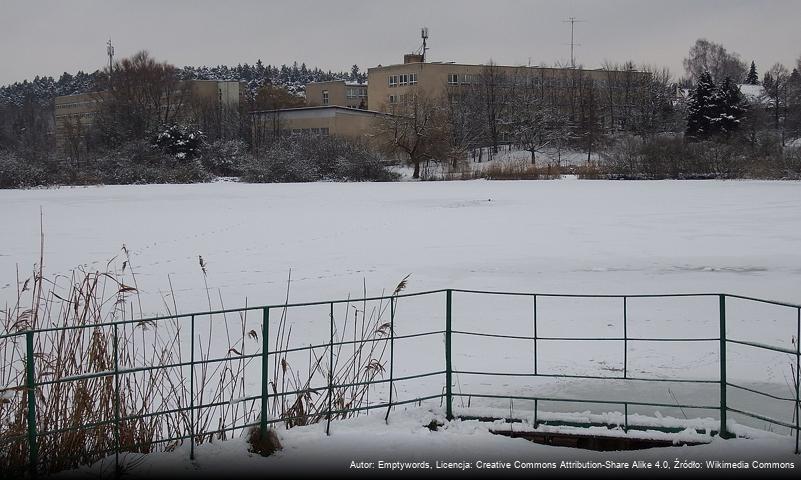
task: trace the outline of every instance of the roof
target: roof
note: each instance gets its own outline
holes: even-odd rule
[[[469,67],[485,67],[489,64],[471,64],[451,62],[435,61],[437,62],[414,62],[385,65],[380,65],[368,68],[368,72],[374,69],[384,69],[415,65],[416,66],[427,65],[446,66]],[[542,70],[566,70],[597,71],[604,72],[608,70],[602,68],[590,69],[592,68],[570,67],[552,67],[532,65],[496,65],[493,67],[504,68],[516,68]],[[641,70],[633,69],[628,70],[610,70],[616,72],[629,72],[646,74],[650,73]]]
[[[250,114],[272,113],[281,112],[316,111],[314,110],[323,111],[330,111],[341,110],[350,113],[364,114],[388,116],[389,113],[370,110],[346,107],[335,105],[327,105],[323,106],[317,106],[299,107],[280,109],[250,111]]]
[[[348,80],[338,79],[334,79],[336,80],[319,81],[306,83],[306,85],[319,84],[342,83],[348,86],[367,86],[367,81],[361,83]]]

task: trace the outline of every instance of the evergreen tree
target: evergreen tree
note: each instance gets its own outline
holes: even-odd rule
[[[759,80],[754,60],[752,61],[748,75],[747,75],[745,83],[751,85],[759,85]]]
[[[715,133],[726,135],[730,135],[738,130],[742,119],[746,112],[746,110],[743,96],[738,86],[730,77],[726,77],[717,90],[715,96],[715,101],[716,115],[712,120],[714,127]]]
[[[706,138],[715,133],[712,123],[712,119],[716,117],[717,109],[715,96],[716,92],[716,87],[709,72],[703,72],[699,77],[698,83],[692,92],[688,102],[688,107],[687,128],[685,134],[688,138],[701,139]]]

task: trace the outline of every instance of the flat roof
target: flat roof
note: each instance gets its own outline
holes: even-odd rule
[[[325,105],[323,106],[317,106],[297,107],[281,109],[263,110],[259,110],[248,112],[251,114],[285,112],[312,111],[316,110],[321,111],[340,110],[352,113],[363,113],[365,114],[386,116],[391,115],[385,112],[347,107],[335,105]]]
[[[436,62],[414,62],[385,65],[381,65],[374,67],[369,67],[368,70],[381,69],[400,67],[411,65],[425,65],[448,66],[473,67],[485,67],[490,65],[488,64],[470,64],[438,61]],[[501,68],[543,69],[552,70],[570,70],[593,71],[607,71],[606,69],[600,68],[595,69],[575,67],[552,67],[532,65],[533,66],[523,65],[492,65]],[[633,69],[629,70],[607,70],[614,72],[624,72],[649,73],[640,70]]]
[[[368,82],[367,81],[360,83],[349,80],[335,79],[337,80],[319,81],[306,83],[306,85],[316,84],[337,83],[343,83],[348,86],[367,86]]]

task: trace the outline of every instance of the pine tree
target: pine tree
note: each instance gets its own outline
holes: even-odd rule
[[[709,72],[703,72],[700,76],[697,84],[690,97],[688,104],[688,109],[687,128],[685,134],[688,138],[701,139],[706,138],[715,133],[715,130],[712,124],[712,119],[717,117],[716,92],[716,87]]]
[[[730,77],[726,77],[717,90],[715,97],[716,116],[712,119],[715,133],[726,135],[730,135],[738,130],[742,119],[746,112],[743,96],[736,83],[732,81]]]
[[[759,80],[754,60],[752,61],[748,75],[747,75],[745,83],[751,85],[759,85]]]

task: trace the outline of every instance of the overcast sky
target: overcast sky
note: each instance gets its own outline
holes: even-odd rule
[[[400,63],[403,54],[419,47],[419,28],[424,25],[430,29],[429,60],[479,64],[491,59],[500,64],[550,64],[569,61],[570,25],[562,21],[572,16],[584,21],[575,25],[577,63],[594,69],[605,61],[645,63],[668,66],[676,77],[683,74],[681,61],[697,38],[704,37],[740,54],[745,61],[756,60],[760,73],[777,61],[791,67],[801,53],[801,0],[569,0],[555,1],[491,0],[473,1],[427,0],[336,0],[332,1],[182,0],[0,0],[0,85],[38,75],[58,75],[63,72],[92,71],[105,65],[105,40],[111,35],[119,58],[147,48],[158,60],[166,60],[178,66],[253,63],[260,58],[266,65],[299,62],[335,71],[348,70],[356,62],[363,70],[381,64]]]

